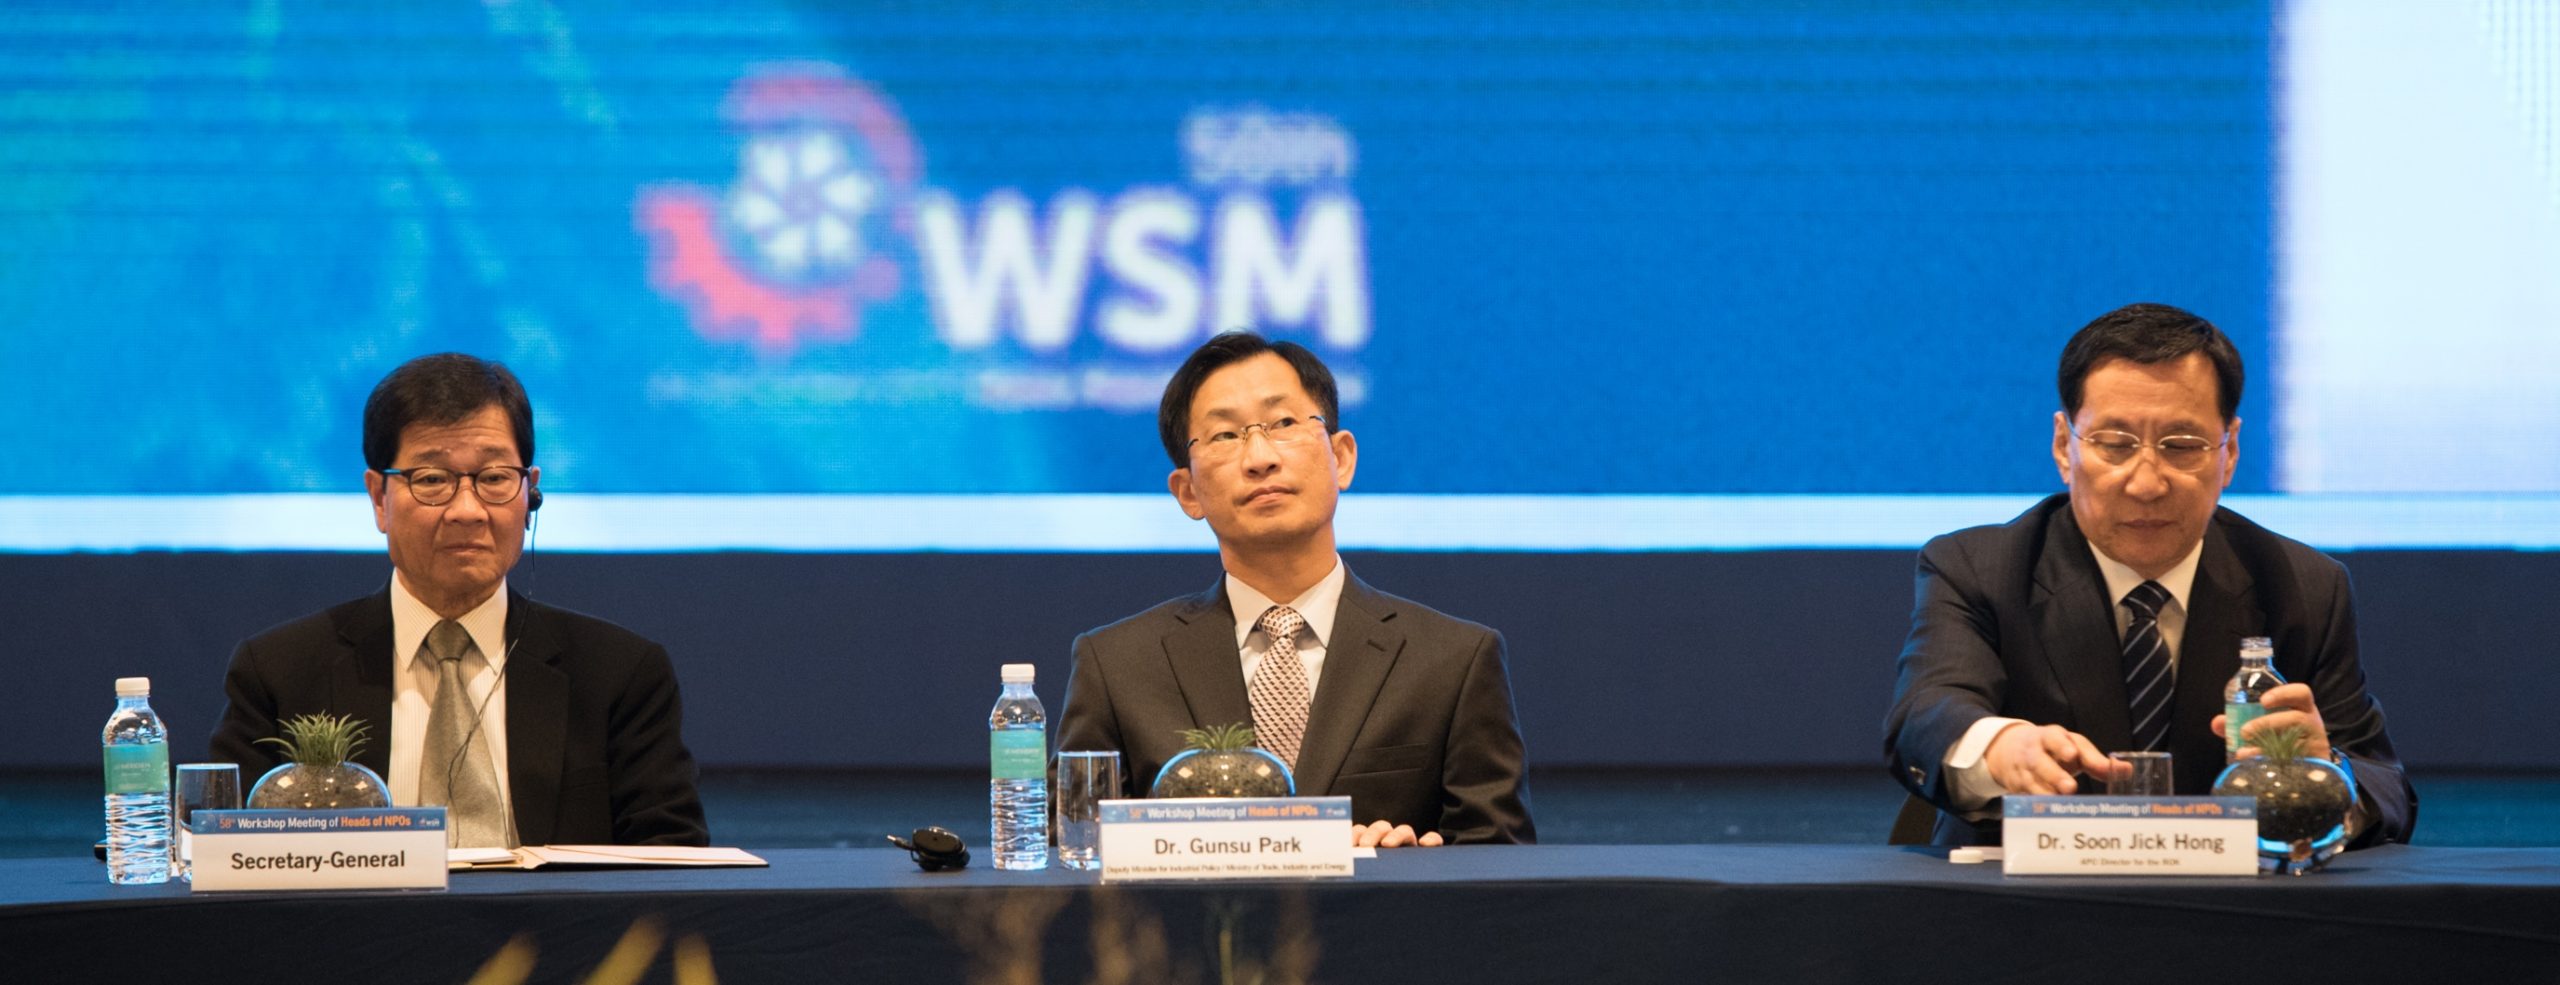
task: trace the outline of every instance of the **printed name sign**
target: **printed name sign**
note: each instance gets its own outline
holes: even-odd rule
[[[1340,796],[1315,798],[1111,800],[1101,802],[1099,848],[1103,882],[1174,880],[1346,877],[1352,875],[1350,798]]]
[[[446,813],[443,807],[298,811],[288,810],[196,811],[188,824],[193,840],[193,887],[194,892],[369,889],[446,889]]]
[[[2003,873],[2010,875],[2101,875],[2150,876],[2250,875],[2258,873],[2255,800],[2244,797],[2011,796],[2003,799]]]

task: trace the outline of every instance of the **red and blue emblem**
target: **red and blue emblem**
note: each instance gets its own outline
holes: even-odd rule
[[[762,70],[735,84],[722,109],[722,118],[741,134],[738,175],[725,191],[681,183],[643,188],[635,205],[636,226],[649,240],[651,286],[687,307],[695,331],[710,340],[746,340],[766,354],[786,355],[805,339],[850,340],[859,334],[864,307],[896,294],[904,277],[889,247],[912,240],[911,200],[922,179],[922,157],[903,119],[885,97],[831,65],[790,64]]]

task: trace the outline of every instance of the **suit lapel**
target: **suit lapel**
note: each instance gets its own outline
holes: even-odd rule
[[[1333,784],[1362,724],[1367,720],[1405,640],[1390,624],[1396,613],[1391,602],[1354,576],[1347,576],[1330,638],[1325,641],[1325,658],[1294,773],[1300,796],[1325,796]]]
[[[357,752],[355,760],[389,782],[394,691],[393,676],[398,660],[393,651],[393,633],[388,586],[382,592],[356,603],[337,627],[344,650],[330,668],[329,695],[326,707],[341,715],[351,715],[368,726],[367,741]]]
[[[1235,635],[1236,621],[1221,580],[1174,613],[1178,625],[1163,637],[1163,648],[1196,729],[1232,723],[1251,724],[1251,711]]]
[[[2187,621],[2178,650],[2172,740],[2179,793],[2202,793],[2224,763],[2224,750],[2207,725],[2222,710],[2222,688],[2238,669],[2237,646],[2242,636],[2263,635],[2264,617],[2254,595],[2254,581],[2216,524],[2209,526],[2195,581],[2189,593]]]
[[[2121,644],[2113,619],[2113,605],[2087,541],[2066,504],[2049,522],[2037,566],[2031,610],[2038,629],[2036,641],[2082,732],[2103,751],[2132,748],[2128,701],[2123,680]]]
[[[510,598],[507,634],[515,651],[507,657],[505,675],[509,789],[519,840],[525,844],[547,844],[551,839],[564,760],[568,681],[558,664],[562,648],[553,623],[537,605],[519,594]]]

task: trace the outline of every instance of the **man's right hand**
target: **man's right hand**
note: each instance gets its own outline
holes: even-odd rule
[[[2083,736],[2057,725],[2038,726],[2021,723],[2008,726],[1996,735],[1983,756],[1991,777],[2009,793],[2033,795],[2066,795],[2076,793],[2079,783],[2073,774],[2083,774],[2101,782],[2114,778],[2119,769],[2129,773],[2130,766],[2119,767]]]

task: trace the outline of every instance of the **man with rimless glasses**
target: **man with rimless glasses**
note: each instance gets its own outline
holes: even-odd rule
[[[1194,351],[1170,379],[1160,403],[1159,436],[1174,466],[1167,488],[1188,517],[1206,521],[1218,545],[1224,576],[1205,590],[1078,636],[1058,737],[1059,750],[1121,751],[1130,795],[1144,796],[1165,763],[1184,748],[1181,731],[1237,723],[1253,725],[1259,745],[1291,766],[1300,796],[1350,796],[1354,845],[1384,847],[1454,843],[1525,843],[1535,840],[1523,779],[1523,744],[1515,721],[1501,636],[1492,630],[1373,589],[1349,571],[1336,551],[1333,521],[1339,496],[1353,482],[1358,450],[1352,433],[1342,428],[1336,385],[1327,367],[1304,347],[1237,331],[1214,337]]]
[[[369,740],[354,758],[384,778],[395,805],[446,805],[451,842],[461,847],[512,847],[522,844],[707,844],[693,761],[683,742],[678,687],[665,649],[618,626],[508,592],[506,583],[541,499],[530,402],[518,380],[501,364],[444,353],[404,363],[376,386],[365,405],[362,438],[367,492],[394,571],[382,590],[265,632],[237,647],[226,678],[228,705],[211,741],[216,759],[238,762],[253,780],[279,762],[272,738],[286,719],[310,714],[348,715],[367,726]]]
[[[2114,751],[2172,752],[2175,794],[2204,795],[2225,763],[2221,690],[2236,671],[2242,637],[2272,637],[2276,669],[2289,682],[2263,696],[2268,711],[2244,729],[2241,741],[2287,726],[2306,730],[2311,754],[2348,763],[2361,792],[2347,824],[2355,847],[2408,840],[2417,805],[2360,668],[2351,586],[2339,562],[2218,506],[2240,454],[2242,363],[2230,341],[2207,320],[2166,304],[2133,304],[2103,315],[2079,331],[2064,348],[2058,379],[2062,409],[2053,416],[2051,456],[2066,489],[2004,525],[1971,528],[1932,539],[1919,554],[1915,609],[1884,734],[1889,769],[1916,797],[1936,808],[1932,841],[1945,845],[1999,844],[1999,799],[2007,794],[2095,793],[2124,766],[2106,758]]]

